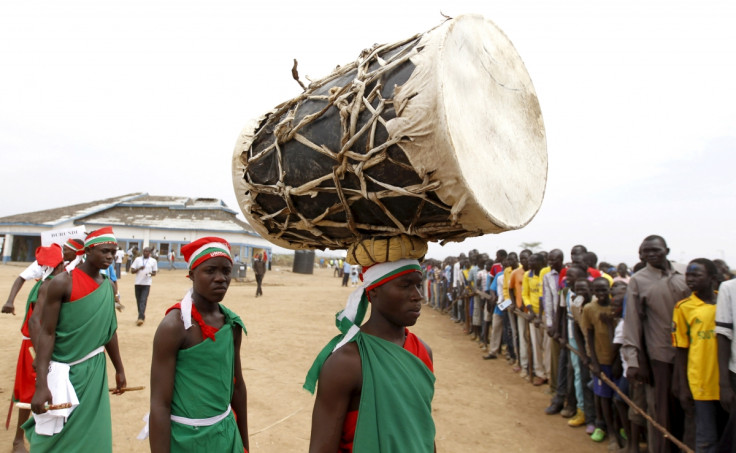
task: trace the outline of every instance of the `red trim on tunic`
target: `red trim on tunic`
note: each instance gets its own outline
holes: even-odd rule
[[[347,412],[344,422],[340,442],[338,449],[338,453],[353,453],[353,444],[358,417],[358,410]],[[418,357],[433,373],[433,365],[427,349],[417,336],[405,329],[405,338],[404,349]]]
[[[32,346],[31,340],[23,339],[21,345],[17,364],[13,394],[13,401],[17,402],[30,403],[35,391],[36,372],[33,367],[33,358],[29,351]]]
[[[28,326],[30,318],[31,318],[35,306],[35,302],[34,302],[30,304],[29,303],[27,313],[20,331],[24,337],[30,337],[29,326]]]
[[[196,308],[197,307],[192,303],[191,315],[192,319],[198,324],[201,330],[203,336],[203,340],[209,338],[213,341],[215,341],[215,334],[219,329],[212,327],[205,323],[201,315]],[[181,310],[181,303],[177,303],[166,311],[167,315],[172,309],[177,309]]]
[[[85,272],[75,267],[70,274],[72,278],[72,288],[70,298],[70,302],[78,300],[88,295],[96,290],[100,286],[97,282]]]

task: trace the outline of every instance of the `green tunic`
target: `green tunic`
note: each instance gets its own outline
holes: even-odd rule
[[[363,380],[359,409],[353,448],[353,453],[432,453],[434,449],[435,428],[431,412],[431,402],[433,398],[435,376],[419,358],[405,349],[393,343],[374,336],[359,332],[354,338],[360,352]]]
[[[231,401],[234,388],[234,368],[235,364],[233,331],[235,327],[245,330],[245,326],[237,315],[220,304],[221,310],[225,316],[225,324],[215,333],[215,341],[208,339],[190,348],[181,350],[177,354],[175,378],[171,406],[171,415],[195,419],[211,418],[220,415],[226,411]],[[233,412],[214,425],[197,427],[171,421],[171,452],[235,452],[242,453],[244,448]]]
[[[38,435],[35,431],[35,422],[32,417],[23,425],[33,453],[42,452],[112,452],[112,432],[105,353],[101,353],[81,363],[71,367],[69,377],[79,400],[79,405],[72,412],[62,430],[53,436]],[[115,333],[117,326],[112,285],[106,277],[101,285],[93,292],[82,298],[72,302],[62,303],[56,328],[56,337],[52,360],[63,363],[70,363],[80,359],[99,347],[107,344]]]

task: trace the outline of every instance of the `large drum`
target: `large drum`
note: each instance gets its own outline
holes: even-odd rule
[[[460,241],[467,237],[521,228],[534,217],[543,200],[547,171],[546,139],[541,110],[530,78],[511,42],[493,23],[480,16],[470,15],[448,20],[436,28],[394,44],[380,45],[362,52],[356,62],[337,68],[330,76],[310,84],[304,93],[247,124],[236,143],[233,159],[234,189],[244,215],[259,233],[277,245],[294,249],[344,248],[368,237],[416,236],[428,241]]]

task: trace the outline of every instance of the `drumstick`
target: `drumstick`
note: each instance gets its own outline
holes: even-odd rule
[[[119,389],[121,391],[137,391],[145,389],[145,386],[138,386],[136,387],[126,387]],[[117,390],[116,388],[109,388],[109,391],[112,392]]]
[[[67,403],[55,404],[47,405],[45,406],[46,410],[54,410],[70,408],[72,407],[72,403],[68,402]],[[19,402],[15,404],[18,409],[31,409],[31,404],[29,403],[23,403]]]

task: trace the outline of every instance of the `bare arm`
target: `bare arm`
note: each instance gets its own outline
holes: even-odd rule
[[[348,343],[335,352],[326,360],[320,373],[318,389],[312,416],[312,423],[309,453],[332,453],[337,452],[345,418],[350,406],[351,399],[362,389],[362,369],[359,354],[356,343]]]
[[[234,372],[235,382],[233,394],[231,400],[231,405],[237,417],[237,423],[239,432],[245,449],[249,450],[248,428],[247,419],[247,389],[243,378],[240,354],[242,338],[242,330],[236,327],[234,331],[234,344],[235,348],[234,367]]]
[[[18,293],[25,282],[25,280],[21,277],[17,277],[12,286],[7,300],[3,306],[1,312],[15,315],[14,301]]]
[[[595,349],[595,338],[594,329],[590,328],[587,331],[587,340],[588,348],[590,353],[591,369],[596,375],[600,374],[600,366]]]
[[[38,332],[37,340],[34,344],[36,351],[36,389],[32,401],[32,411],[38,414],[46,412],[45,403],[52,404],[52,396],[47,384],[47,377],[49,365],[55,344],[55,333],[62,301],[68,298],[67,291],[71,284],[69,274],[62,274],[49,283],[45,299],[40,311],[40,328]]]
[[[176,365],[176,356],[183,342],[185,333],[181,321],[177,318],[179,311],[173,311],[166,315],[157,330],[154,339],[151,372],[151,388],[149,426],[150,436],[149,440],[152,453],[169,452],[171,439],[171,407]]]
[[[689,348],[684,348],[676,347],[676,352],[673,370],[672,385],[672,391],[684,407],[692,406],[693,402],[693,398],[689,386],[687,375],[687,367]]]
[[[34,345],[38,344],[38,338],[41,328],[41,314],[43,310],[44,301],[47,296],[50,281],[46,281],[40,286],[36,302],[31,316],[28,321],[28,325],[31,341]]]
[[[119,349],[117,333],[115,332],[109,342],[104,346],[116,371],[116,390],[112,392],[115,394],[119,394],[124,393],[119,389],[125,388],[127,384],[123,365]]]

